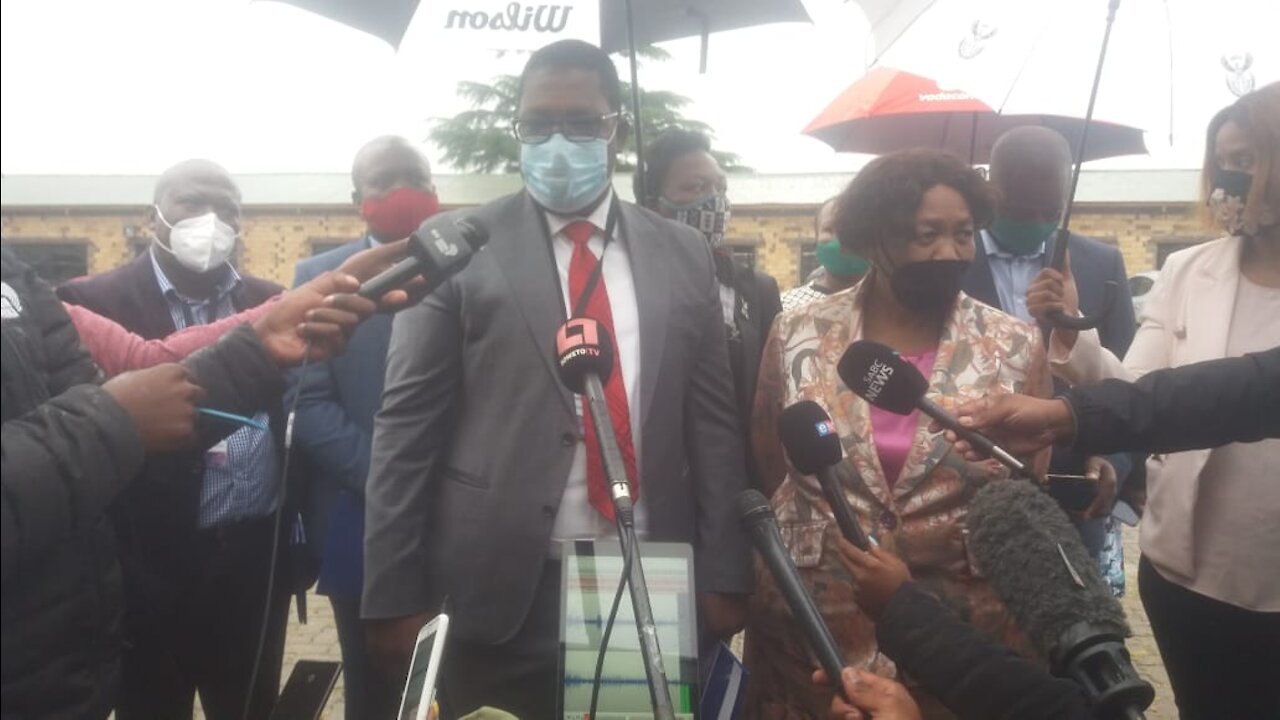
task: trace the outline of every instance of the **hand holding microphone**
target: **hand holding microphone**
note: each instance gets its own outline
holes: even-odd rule
[[[378,300],[391,291],[410,285],[420,275],[426,279],[412,287],[412,296],[419,297],[427,295],[450,277],[465,268],[472,257],[489,239],[488,230],[474,218],[459,219],[449,213],[428,218],[407,240],[408,255],[361,284],[358,294],[362,297]],[[359,275],[344,265],[344,270]]]
[[[956,415],[961,427],[984,434],[1012,452],[1031,453],[1052,445],[1071,441],[1075,434],[1075,417],[1067,401],[1061,398],[1044,399],[1015,394],[1006,394],[978,399],[961,404],[956,408]],[[983,460],[989,456],[958,433],[935,422],[931,431],[945,430],[946,437],[967,460]]]
[[[803,474],[816,476],[843,537],[862,551],[870,548],[867,538],[845,496],[839,479],[835,477],[833,469],[842,459],[843,453],[838,434],[830,417],[822,407],[813,401],[805,400],[786,407],[779,418],[779,436],[792,463]]]
[[[906,415],[917,409],[929,416],[942,428],[946,429],[975,448],[999,461],[1018,475],[1040,481],[1035,471],[1008,451],[985,436],[960,423],[956,417],[926,397],[929,384],[917,368],[887,345],[860,339],[849,345],[838,364],[838,372],[843,382],[858,395],[874,406],[899,415]]]

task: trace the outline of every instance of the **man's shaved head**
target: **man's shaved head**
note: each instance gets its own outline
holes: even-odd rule
[[[155,183],[153,201],[158,205],[174,188],[192,184],[221,186],[232,194],[238,202],[240,198],[240,193],[229,172],[219,164],[206,159],[188,159],[178,163],[163,172]]]
[[[1030,126],[1013,129],[1003,134],[994,144],[991,154],[990,172],[991,180],[999,192],[999,210],[1001,214],[1021,220],[1058,221],[1066,205],[1072,161],[1071,149],[1067,140],[1059,133],[1049,128],[1040,126]]]

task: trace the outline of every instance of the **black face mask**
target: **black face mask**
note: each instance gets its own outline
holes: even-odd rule
[[[936,315],[944,314],[950,310],[960,290],[969,262],[964,260],[930,260],[909,263],[895,268],[890,278],[890,287],[895,296],[902,305],[913,312]]]

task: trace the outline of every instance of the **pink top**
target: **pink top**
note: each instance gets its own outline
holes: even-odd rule
[[[919,420],[919,411],[916,410],[907,415],[900,415],[872,406],[870,410],[870,418],[874,442],[887,484],[891,489],[899,478],[913,444]],[[900,354],[909,361],[927,378],[931,375],[936,356],[936,349],[915,355],[907,354]]]
[[[83,344],[108,378],[130,370],[135,370],[184,359],[188,355],[215,342],[225,333],[244,323],[251,323],[266,313],[273,303],[269,301],[251,309],[206,325],[199,325],[176,332],[163,339],[146,340],[111,320],[82,307],[63,303],[72,320]]]

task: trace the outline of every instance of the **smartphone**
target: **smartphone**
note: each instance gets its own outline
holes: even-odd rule
[[[1071,512],[1083,512],[1091,506],[1097,494],[1097,483],[1081,475],[1048,474],[1046,477],[1048,481],[1048,494],[1055,499],[1064,510]]]
[[[325,707],[338,679],[342,666],[339,662],[327,661],[299,660],[295,665],[272,711],[271,720],[320,720]]]
[[[399,720],[427,720],[436,696],[436,682],[438,675],[449,623],[448,615],[440,614],[423,626],[417,637],[398,716]]]

